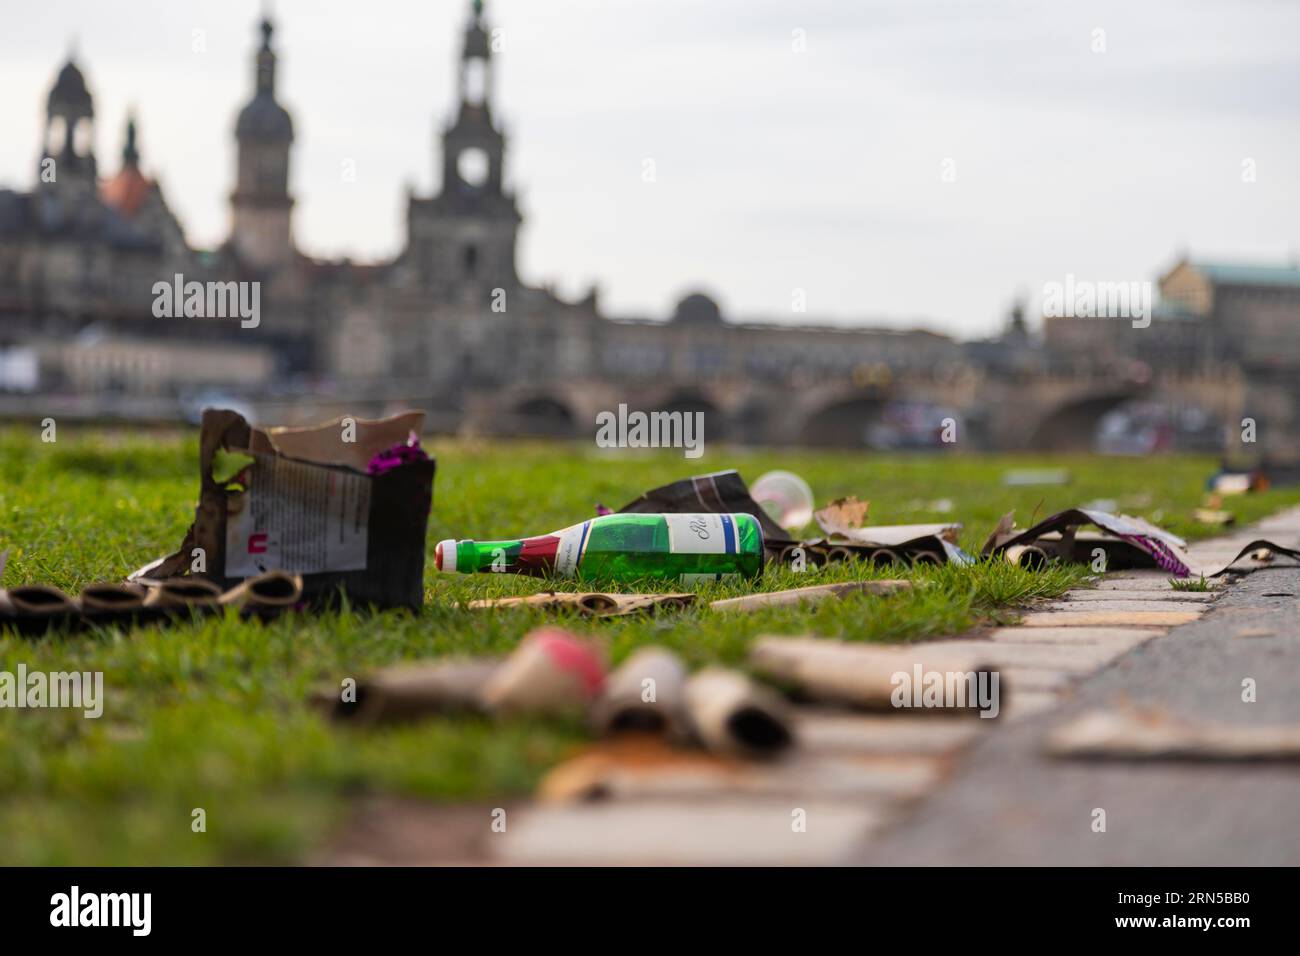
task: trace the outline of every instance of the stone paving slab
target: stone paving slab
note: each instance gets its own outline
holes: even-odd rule
[[[1002,678],[1009,689],[1009,694],[1013,696],[1020,692],[1038,692],[1043,693],[1060,691],[1068,687],[1073,680],[1080,676],[1080,672],[1070,672],[1045,668],[1006,667],[1001,669]]]
[[[1106,582],[1141,581],[1158,584],[1163,583],[1167,584],[1172,575],[1168,572],[1161,569],[1150,568],[1146,569],[1138,569],[1110,571],[1101,576],[1097,582],[1099,585]]]
[[[800,752],[785,761],[757,762],[721,759],[694,751],[677,751],[672,758],[652,761],[610,755],[597,746],[553,769],[539,787],[538,796],[542,801],[561,802],[601,799],[631,800],[738,795],[785,797],[792,799],[821,797],[913,799],[930,788],[943,770],[939,758],[912,754],[829,756]]]
[[[490,844],[497,862],[514,865],[827,865],[840,861],[847,848],[879,828],[889,812],[858,799],[847,801],[811,799],[800,802],[727,798],[715,800],[651,801],[538,806],[511,817],[506,834]],[[801,809],[806,826],[802,833],[794,830]]]
[[[1007,627],[994,629],[989,635],[991,641],[1015,644],[1084,644],[1119,645],[1128,650],[1165,632],[1160,629],[1096,627]]]
[[[835,754],[858,753],[920,755],[936,756],[949,753],[966,743],[981,731],[979,717],[940,715],[908,716],[893,714],[881,716],[800,707],[795,716],[795,733],[801,748],[811,754]]]
[[[1157,603],[1149,601],[1122,599],[1114,600],[1096,600],[1087,602],[1086,607],[1080,607],[1080,602],[1067,600],[1051,602],[1040,609],[1046,611],[1078,613],[1108,613],[1138,611],[1144,612],[1161,611],[1178,611],[1197,614],[1204,613],[1203,603],[1170,600]],[[1121,594],[1126,592],[1111,592]]]
[[[942,651],[968,655],[984,664],[1001,668],[1013,667],[1035,669],[1057,670],[1073,673],[1088,673],[1109,663],[1127,651],[1125,646],[1114,644],[1017,644],[989,641],[941,641],[926,645]]]
[[[1083,611],[1057,611],[1033,612],[1025,615],[1018,623],[1024,627],[1054,627],[1077,626],[1102,627],[1144,626],[1175,626],[1196,621],[1202,612],[1199,608],[1195,612],[1181,611],[1137,611],[1115,612]]]
[[[1008,695],[1006,702],[1002,706],[1000,720],[1017,720],[1050,710],[1060,704],[1063,695],[1057,691],[1013,690]]]
[[[1179,591],[1171,587],[1163,590],[1123,591],[1119,594],[1113,593],[1116,589],[1101,590],[1091,589],[1071,590],[1062,595],[1062,600],[1070,602],[1105,602],[1117,600],[1130,601],[1194,603],[1212,603],[1220,594],[1216,591]]]

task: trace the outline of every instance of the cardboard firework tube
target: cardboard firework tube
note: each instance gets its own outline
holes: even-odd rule
[[[576,596],[575,604],[586,614],[599,616],[615,611],[619,608],[619,601],[611,595],[600,593],[585,593]]]
[[[272,571],[249,578],[221,596],[218,602],[224,606],[235,606],[244,614],[256,615],[264,618],[274,616],[297,605],[302,600],[303,582],[301,575],[278,571]]]
[[[665,608],[683,608],[695,600],[692,593],[652,594],[615,594],[599,592],[546,592],[532,596],[476,600],[469,603],[470,609],[485,609],[518,607],[563,608],[573,609],[586,616],[598,617],[620,616]]]
[[[695,602],[695,595],[690,593],[671,594],[604,595],[616,601],[616,606],[614,610],[599,616],[620,616],[645,612],[655,613],[660,610],[682,610]]]
[[[849,548],[841,546],[834,546],[827,549],[826,554],[826,563],[839,562],[843,562],[851,560],[855,555]]]
[[[150,588],[144,600],[146,606],[168,611],[187,609],[200,609],[207,610],[217,608],[222,594],[220,587],[207,579],[194,577],[180,577],[165,580]]]
[[[784,702],[773,692],[759,685],[740,672],[718,668],[707,668],[691,677],[685,685],[685,702],[691,725],[700,742],[708,749],[716,752],[763,758],[775,756],[792,745],[794,738]]]
[[[441,714],[481,711],[480,694],[487,681],[500,665],[500,660],[489,658],[461,658],[422,663],[403,664],[378,670],[358,680],[354,702],[344,701],[341,686],[323,687],[313,694],[313,702],[332,720],[368,725],[404,722]]]
[[[491,713],[501,715],[528,713],[556,713],[587,707],[603,688],[605,669],[603,654],[594,644],[560,628],[544,627],[531,631],[483,686],[480,696],[484,708]]]
[[[76,601],[60,589],[44,585],[27,585],[0,591],[0,624],[11,623],[24,633],[36,633],[50,628],[65,625],[80,618],[80,609]]]
[[[689,735],[689,723],[686,715],[684,692],[687,676],[686,668],[677,656],[665,648],[650,646],[638,650],[609,676],[602,694],[593,707],[592,720],[597,731],[606,734],[624,731],[646,731],[680,739]]]
[[[895,675],[901,672],[914,676],[916,669],[949,673],[991,673],[996,669],[969,657],[927,653],[923,646],[896,648],[849,645],[833,640],[809,638],[760,638],[750,652],[750,662],[759,671],[794,687],[802,694],[815,700],[875,710],[895,710],[893,697],[897,686]]]
[[[797,552],[802,551],[802,546],[798,544],[793,544],[782,547],[778,554],[778,561],[783,564],[788,564],[792,562]]]
[[[140,585],[109,583],[94,583],[82,589],[79,600],[84,618],[89,622],[107,623],[117,621],[126,621],[151,616],[145,604],[146,592]]]
[[[882,548],[874,551],[870,554],[869,559],[873,565],[899,565],[903,563],[898,554],[893,550],[886,548]]]
[[[1041,547],[1034,545],[1016,545],[1006,549],[1004,553],[1010,563],[1029,570],[1039,570],[1046,566],[1049,560],[1047,552]]]
[[[831,598],[841,598],[849,594],[860,593],[885,594],[911,587],[910,582],[902,580],[874,580],[872,581],[848,582],[820,585],[747,595],[735,598],[717,600],[710,603],[710,609],[717,611],[751,611],[769,607],[779,607],[818,602]]]
[[[920,565],[928,565],[939,566],[944,563],[943,559],[935,552],[927,550],[921,550],[913,553],[910,557],[913,566]]]

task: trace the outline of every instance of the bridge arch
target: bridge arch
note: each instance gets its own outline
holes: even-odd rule
[[[654,410],[671,413],[680,411],[683,415],[698,413],[703,415],[705,434],[711,440],[718,440],[725,436],[729,430],[729,423],[726,415],[722,408],[704,393],[695,389],[679,389],[669,394]]]
[[[814,445],[862,448],[867,445],[867,437],[870,426],[878,421],[886,403],[883,395],[862,394],[831,401],[814,410],[805,419],[801,430],[800,441]]]
[[[1069,400],[1058,406],[1038,422],[1027,437],[1026,446],[1048,451],[1089,451],[1093,449],[1099,425],[1104,416],[1124,404],[1142,396],[1143,391],[1123,390],[1091,394]]]
[[[515,402],[510,409],[510,430],[513,434],[540,437],[571,437],[575,432],[575,416],[569,404],[554,396],[542,394],[526,397]]]

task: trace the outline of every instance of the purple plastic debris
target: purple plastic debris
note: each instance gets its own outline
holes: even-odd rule
[[[368,473],[372,475],[380,475],[407,464],[429,460],[421,446],[416,432],[411,432],[406,442],[399,442],[387,450],[380,452],[373,456],[368,465]]]

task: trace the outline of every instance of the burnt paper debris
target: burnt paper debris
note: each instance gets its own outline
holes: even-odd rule
[[[957,543],[962,526],[958,523],[865,526],[869,504],[851,496],[832,502],[815,513],[816,522],[827,537],[824,541],[808,543],[824,550],[829,561],[840,557],[855,557],[876,564],[892,565],[913,564],[972,564],[974,559],[960,548]]]
[[[1219,577],[1229,573],[1239,574],[1246,573],[1271,565],[1280,554],[1300,563],[1300,551],[1284,547],[1266,539],[1256,539],[1243,547],[1233,559],[1217,569],[1201,569],[1201,573],[1211,577]],[[1257,563],[1253,566],[1241,567],[1236,566],[1245,557]]]
[[[1160,568],[1177,577],[1186,577],[1190,575],[1185,541],[1140,518],[1088,509],[1070,509],[1056,514],[1021,532],[1014,531],[1013,513],[1005,514],[985,543],[981,553],[987,557],[1005,555],[1009,561],[1031,568],[1040,567],[1053,559],[1076,563],[1092,563],[1101,551],[1107,569]],[[1079,533],[1078,528],[1084,525],[1095,525],[1102,533]]]
[[[136,571],[130,579],[150,587],[185,576],[211,581],[226,592],[247,578],[276,570],[303,577],[302,600],[312,605],[329,604],[342,593],[355,605],[417,608],[422,604],[425,539],[435,466],[417,442],[424,413],[410,412],[375,421],[350,418],[311,428],[254,428],[235,411],[207,409],[203,415],[200,439],[201,494],[194,521],[178,551]],[[234,476],[221,472],[232,454],[253,460]]]
[[[752,497],[745,483],[736,470],[728,470],[682,479],[649,491],[620,509],[619,513],[748,513],[757,519],[763,532],[765,549],[769,560],[777,556],[787,547],[797,544],[796,540],[769,515]]]
[[[986,557],[1001,555],[1013,563],[1033,569],[1055,560],[1077,563],[1093,563],[1101,551],[1105,559],[1104,568],[1108,570],[1158,568],[1180,578],[1199,574],[1215,578],[1227,573],[1247,573],[1268,562],[1256,556],[1261,551],[1271,552],[1270,560],[1281,555],[1300,561],[1300,553],[1265,539],[1258,539],[1243,547],[1231,561],[1214,568],[1200,567],[1193,569],[1182,539],[1142,519],[1086,509],[1072,509],[1053,515],[1025,531],[1014,531],[1012,512],[1004,515],[986,541],[981,553]],[[1255,567],[1235,567],[1247,555],[1257,562]],[[1094,524],[1101,532],[1079,532],[1079,527]]]

